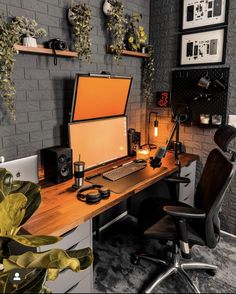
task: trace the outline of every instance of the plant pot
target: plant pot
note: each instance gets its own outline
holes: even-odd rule
[[[108,16],[110,11],[112,10],[112,4],[108,1],[110,0],[105,0],[103,6],[103,10],[104,14]]]
[[[27,47],[37,47],[37,42],[35,38],[31,37],[24,37],[23,40],[23,45]]]
[[[68,9],[68,14],[67,15],[69,23],[73,26],[75,25],[75,22],[73,18],[74,14],[74,11],[73,13],[71,9]]]

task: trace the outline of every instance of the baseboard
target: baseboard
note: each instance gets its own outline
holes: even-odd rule
[[[236,238],[236,235],[234,235],[225,231],[221,230],[220,232],[223,234],[230,236],[234,238]]]

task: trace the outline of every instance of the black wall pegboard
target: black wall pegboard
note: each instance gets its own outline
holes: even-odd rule
[[[228,90],[229,68],[222,68],[199,69],[185,70],[177,70],[172,72],[172,101],[171,101],[173,110],[179,112],[184,111],[182,110],[186,108],[189,113],[187,123],[200,124],[200,114],[208,114],[212,115],[217,114],[222,115],[222,124],[226,123],[227,104]],[[211,82],[209,88],[205,89],[197,85],[200,78],[207,75]],[[221,80],[225,87],[225,89],[213,87],[215,80]]]

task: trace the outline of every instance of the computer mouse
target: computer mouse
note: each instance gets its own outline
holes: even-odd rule
[[[134,162],[137,163],[146,163],[146,161],[142,159],[135,159]]]

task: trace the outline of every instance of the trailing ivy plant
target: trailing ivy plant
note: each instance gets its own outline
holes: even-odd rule
[[[92,53],[91,46],[92,45],[90,37],[90,31],[92,30],[91,21],[91,10],[87,4],[83,3],[80,3],[70,9],[68,13],[69,19],[71,23],[73,26],[73,31],[75,47],[75,51],[78,53],[78,57],[81,61],[83,57],[89,62],[91,62],[91,57]]]
[[[5,20],[3,14],[0,17],[0,95],[4,102],[12,118],[15,120],[15,111],[14,106],[15,88],[14,83],[12,79],[13,70],[14,70],[15,55],[17,54],[17,50],[14,48],[14,44],[19,42],[19,32],[17,28],[14,23],[9,23]]]
[[[112,3],[112,7],[110,11],[109,12],[107,20],[107,29],[111,36],[111,42],[112,42],[110,46],[111,50],[115,53],[114,58],[118,62],[121,58],[122,52],[125,48],[125,43],[124,43],[126,32],[127,34],[127,23],[128,23],[126,18],[124,15],[124,8],[122,2],[118,0],[114,0]]]
[[[16,91],[12,77],[13,71],[14,69],[15,55],[19,52],[15,49],[14,44],[20,43],[20,39],[22,36],[29,35],[38,37],[47,35],[45,30],[41,29],[36,29],[37,24],[34,20],[24,17],[15,17],[10,23],[5,19],[4,15],[0,15],[0,96],[3,100],[11,116],[14,120],[16,119],[14,105],[14,100]]]
[[[143,73],[142,82],[143,92],[143,96],[148,105],[149,104],[152,102],[153,94],[153,85],[154,79],[155,67],[154,50],[152,45],[148,45],[146,48],[147,52],[149,55],[149,57],[144,60]]]

